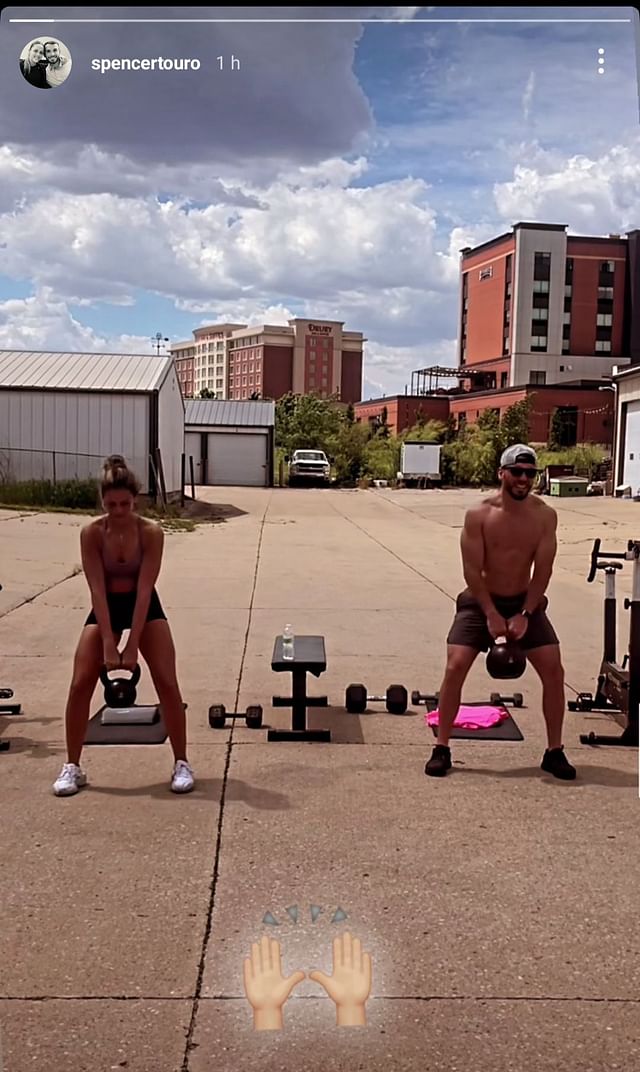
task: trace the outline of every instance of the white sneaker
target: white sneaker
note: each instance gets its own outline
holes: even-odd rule
[[[70,763],[65,763],[60,774],[53,787],[54,794],[58,796],[63,796],[72,795],[87,784],[87,776],[78,765]]]
[[[185,793],[191,791],[194,787],[193,771],[188,762],[179,759],[175,764],[172,777],[171,790],[177,793]]]

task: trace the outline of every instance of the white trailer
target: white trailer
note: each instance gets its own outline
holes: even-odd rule
[[[400,471],[398,473],[398,482],[406,486],[433,487],[441,482],[440,463],[441,445],[420,441],[405,441],[402,446]]]

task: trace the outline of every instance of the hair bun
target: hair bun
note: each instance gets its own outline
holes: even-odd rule
[[[101,485],[103,497],[108,490],[127,490],[135,497],[139,494],[140,485],[134,473],[130,470],[125,458],[121,455],[114,454],[105,459],[103,466],[103,474]]]

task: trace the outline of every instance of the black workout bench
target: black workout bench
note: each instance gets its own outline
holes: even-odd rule
[[[287,697],[273,696],[272,703],[274,707],[292,707],[292,722],[291,729],[284,730],[268,729],[267,741],[289,741],[296,740],[331,741],[331,734],[329,729],[308,730],[306,719],[308,707],[328,707],[327,696],[313,697],[306,696],[306,674],[310,673],[317,677],[327,669],[324,636],[294,636],[294,658],[289,660],[283,658],[282,636],[276,636],[271,665],[274,672],[290,672],[292,676],[292,695]]]

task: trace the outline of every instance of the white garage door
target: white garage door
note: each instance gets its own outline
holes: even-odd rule
[[[185,452],[186,456],[185,469],[185,479],[187,486],[190,482],[191,478],[190,464],[189,457],[193,456],[194,481],[196,485],[202,484],[201,442],[201,433],[185,432]]]
[[[212,485],[267,486],[267,460],[268,438],[264,433],[247,434],[229,433],[208,433],[208,452],[207,483]]]
[[[626,414],[626,425],[624,442],[623,484],[630,484],[634,495],[640,490],[640,400],[628,403]]]

